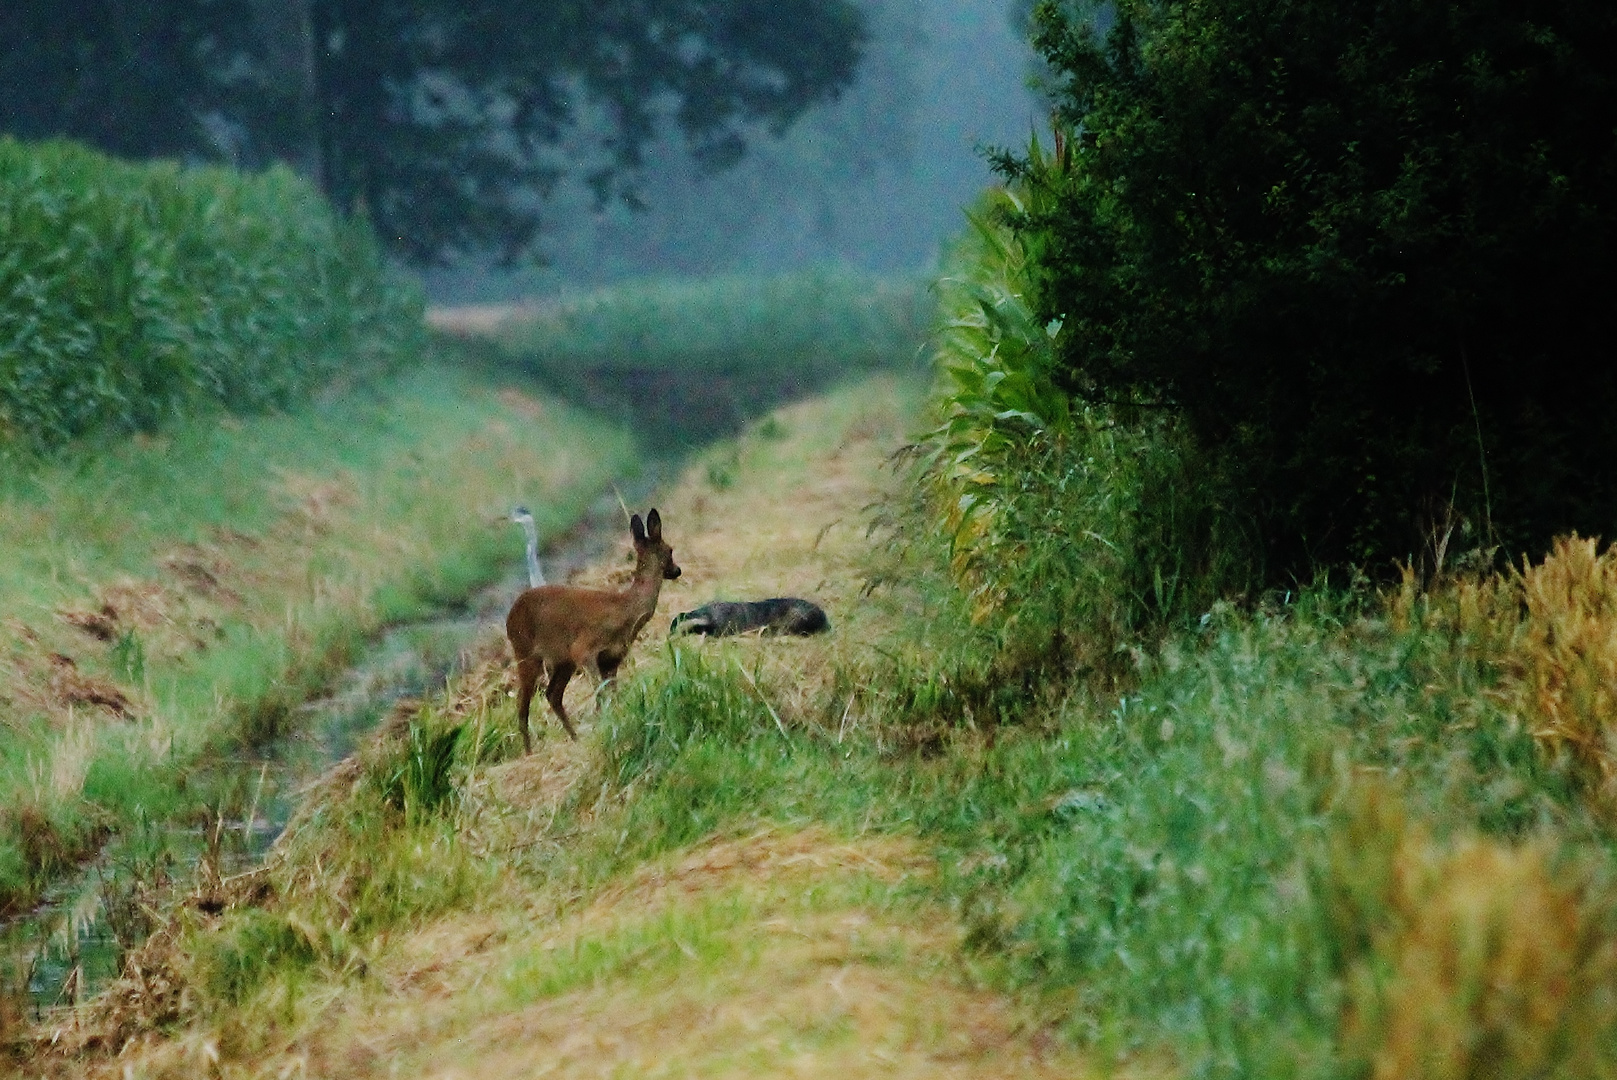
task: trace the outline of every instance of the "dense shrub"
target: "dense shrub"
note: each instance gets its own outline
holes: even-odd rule
[[[1230,516],[1263,541],[1269,579],[1279,584],[1344,560],[1387,570],[1458,523],[1476,544],[1495,536],[1510,553],[1541,551],[1556,532],[1610,533],[1617,520],[1614,338],[1617,330],[1617,92],[1617,9],[1589,0],[1541,0],[1521,5],[1354,0],[1123,0],[1107,5],[1048,2],[1038,7],[1035,40],[1053,75],[1052,90],[1072,145],[1049,159],[1000,159],[1000,167],[1045,195],[1013,220],[1031,255],[1037,320],[1059,319],[1057,383],[1091,402],[1159,409],[1188,423]]]
[[[177,415],[211,404],[246,412],[283,406],[342,375],[362,375],[394,362],[414,347],[420,321],[418,295],[390,275],[362,223],[341,221],[312,188],[282,169],[251,177],[223,169],[123,163],[69,143],[28,144],[0,142],[0,435],[38,450],[81,436],[154,429]]]
[[[1019,666],[1046,664],[1102,672],[1120,660],[1118,648],[1150,627],[1205,612],[1222,591],[1240,591],[1253,576],[1244,537],[1219,534],[1207,483],[1193,475],[1199,460],[1178,419],[1156,412],[1074,399],[1060,383],[1059,323],[1041,323],[1030,306],[1033,268],[1024,238],[1005,222],[1045,211],[1046,191],[1016,182],[986,194],[969,231],[952,246],[939,288],[941,326],[934,338],[933,357],[939,369],[938,424],[925,443],[925,489],[950,539],[950,565],[978,620],[997,628],[1005,659]],[[1044,166],[1049,160],[1035,142],[1030,160]]]

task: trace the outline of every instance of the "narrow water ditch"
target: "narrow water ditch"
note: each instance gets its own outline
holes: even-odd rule
[[[188,822],[138,822],[107,845],[99,856],[50,887],[35,909],[0,926],[0,959],[8,986],[25,999],[37,1018],[52,1008],[80,1003],[116,975],[122,956],[154,928],[159,913],[152,906],[183,894],[206,875],[230,876],[256,867],[291,817],[304,786],[350,753],[400,699],[427,695],[460,668],[472,647],[487,634],[499,632],[512,599],[526,586],[522,533],[511,525],[511,571],[455,607],[385,629],[335,682],[331,692],[303,704],[291,733],[271,745],[215,764],[210,781],[217,789],[237,791],[236,812]],[[558,583],[603,557],[627,530],[617,495],[607,491],[573,527],[545,544],[541,558],[547,580]],[[637,496],[654,489],[670,466],[647,467],[633,487]]]

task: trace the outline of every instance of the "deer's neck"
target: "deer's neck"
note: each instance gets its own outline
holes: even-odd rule
[[[655,611],[663,582],[661,565],[655,562],[638,564],[634,576],[624,594],[631,609],[637,617],[648,617]]]

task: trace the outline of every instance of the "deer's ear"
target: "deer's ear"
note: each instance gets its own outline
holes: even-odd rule
[[[660,541],[662,537],[661,519],[658,510],[654,508],[649,511],[646,521],[647,533],[650,540],[654,542]]]
[[[640,515],[636,514],[631,517],[630,525],[633,538],[636,544],[645,544],[647,537]]]

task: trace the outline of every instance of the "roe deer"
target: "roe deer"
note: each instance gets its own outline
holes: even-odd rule
[[[571,738],[577,737],[562,700],[569,680],[582,667],[603,682],[613,677],[636,637],[654,613],[663,580],[676,580],[681,574],[669,546],[663,542],[659,512],[651,508],[644,525],[637,514],[630,521],[637,561],[632,582],[620,591],[549,585],[527,590],[516,599],[506,619],[506,631],[519,666],[518,716],[526,753],[531,752],[530,707],[541,673],[549,672],[546,698]]]
[[[758,631],[764,635],[781,634],[807,636],[829,630],[829,622],[823,608],[810,601],[792,596],[757,601],[733,602],[715,601],[694,610],[676,615],[670,627],[670,633],[691,633],[715,636],[723,636]]]

